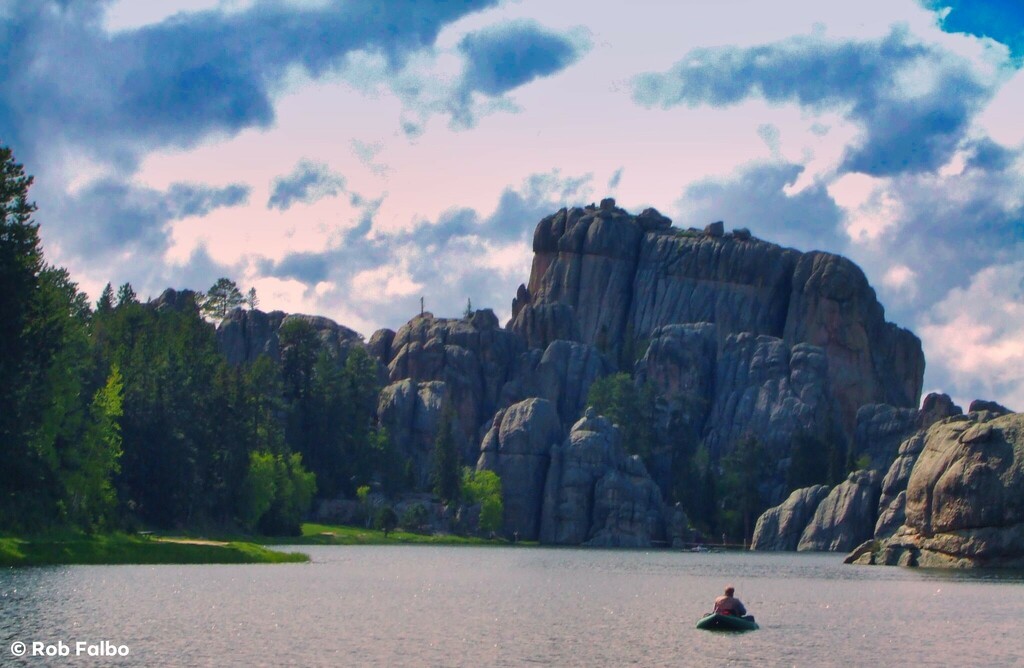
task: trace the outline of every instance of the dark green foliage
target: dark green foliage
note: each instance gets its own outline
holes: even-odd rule
[[[759,441],[753,435],[749,435],[738,443],[733,451],[723,458],[720,464],[721,476],[719,480],[718,493],[721,503],[717,527],[734,540],[738,538],[743,541],[749,541],[752,536],[755,520],[766,508],[760,488],[763,482],[767,479],[771,469],[765,450]]]
[[[398,526],[398,517],[394,510],[391,506],[382,506],[377,511],[374,518],[374,528],[383,531],[385,537]]]
[[[119,287],[117,295],[117,306],[125,306],[138,303],[138,298],[136,293],[130,283],[126,282]]]
[[[201,316],[204,312],[221,318],[244,301],[253,309],[258,303],[254,289],[245,298],[231,280],[221,278],[205,297],[161,310],[140,302],[131,284],[105,285],[94,311],[65,270],[45,265],[28,192],[32,180],[4,146],[0,149],[0,411],[0,531],[23,531],[71,525],[89,531],[120,526],[249,528],[272,533],[295,533],[319,484],[322,495],[353,495],[358,487],[376,481],[387,495],[409,488],[409,460],[400,456],[387,433],[375,424],[378,366],[360,345],[341,351],[326,348],[312,325],[293,318],[280,329],[281,363],[263,357],[246,366],[230,366],[218,350],[214,327]]]
[[[114,307],[114,293],[111,283],[108,282],[104,288],[98,301],[97,300],[96,313],[107,315]]]
[[[588,404],[619,427],[625,449],[632,454],[637,454],[644,458],[648,458],[655,447],[656,441],[654,405],[655,399],[653,388],[648,384],[638,388],[629,374],[620,372],[598,380],[591,386],[588,396]]]
[[[444,503],[450,503],[458,500],[460,495],[460,465],[453,431],[454,412],[451,406],[447,405],[442,413],[434,446],[431,477],[434,492]]]
[[[786,485],[789,490],[793,490],[818,484],[828,484],[830,479],[830,447],[818,439],[808,434],[799,434],[793,439],[790,455],[790,464],[787,474]]]
[[[406,508],[400,520],[400,524],[406,531],[415,532],[423,531],[427,526],[429,522],[429,515],[425,506],[421,503],[414,503]]]

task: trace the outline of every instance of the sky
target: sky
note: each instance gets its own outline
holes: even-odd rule
[[[261,309],[326,315],[368,336],[379,327],[397,328],[418,311],[420,296],[437,316],[458,316],[470,301],[507,319],[516,287],[529,278],[533,228],[548,213],[610,197],[632,213],[652,205],[683,228],[720,220],[786,246],[844,254],[862,266],[891,320],[921,336],[926,356],[925,392],[945,391],[963,406],[979,397],[1024,410],[1024,45],[1024,4],[1016,0],[862,0],[856,3],[813,0],[635,0],[629,3],[529,0],[344,2],[336,0],[0,0],[0,139],[36,178],[32,193],[48,260],[65,267],[95,300],[105,284],[130,282],[141,296],[155,297],[166,287],[204,290],[222,275],[258,292]]]

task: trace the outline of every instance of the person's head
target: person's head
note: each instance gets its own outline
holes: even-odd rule
[[[724,591],[725,595],[730,597],[734,596],[735,589],[731,586],[727,586]]]

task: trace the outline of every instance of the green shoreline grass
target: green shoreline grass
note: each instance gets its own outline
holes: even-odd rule
[[[56,535],[45,535],[37,537],[0,537],[0,567],[81,564],[93,565],[108,564],[220,564],[289,563],[310,561],[306,554],[278,552],[248,541],[214,542],[185,542],[168,538],[152,538],[118,533],[98,535],[64,533]]]
[[[354,526],[304,523],[301,536],[220,535],[216,531],[200,535],[187,532],[158,532],[150,537],[120,533],[90,535],[69,531],[25,537],[0,536],[0,567],[57,565],[186,564],[292,563],[309,561],[309,556],[301,553],[285,553],[263,546],[344,545],[402,545],[406,544],[492,546],[512,546],[508,541],[446,534],[429,535],[399,531],[389,532],[387,536],[379,530]],[[537,544],[521,541],[519,547]]]
[[[502,539],[490,539],[443,534],[428,535],[399,531],[392,531],[386,536],[379,530],[346,525],[330,525],[305,522],[302,526],[302,536],[259,538],[260,543],[271,545],[381,545],[404,544],[457,545],[493,546],[511,546],[512,544]],[[530,543],[521,541],[517,545],[526,545]]]

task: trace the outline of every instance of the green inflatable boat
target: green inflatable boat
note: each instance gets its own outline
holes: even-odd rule
[[[705,630],[722,631],[749,631],[758,629],[759,627],[753,616],[748,615],[743,617],[734,615],[725,615],[714,613],[709,613],[697,622],[696,628]]]

